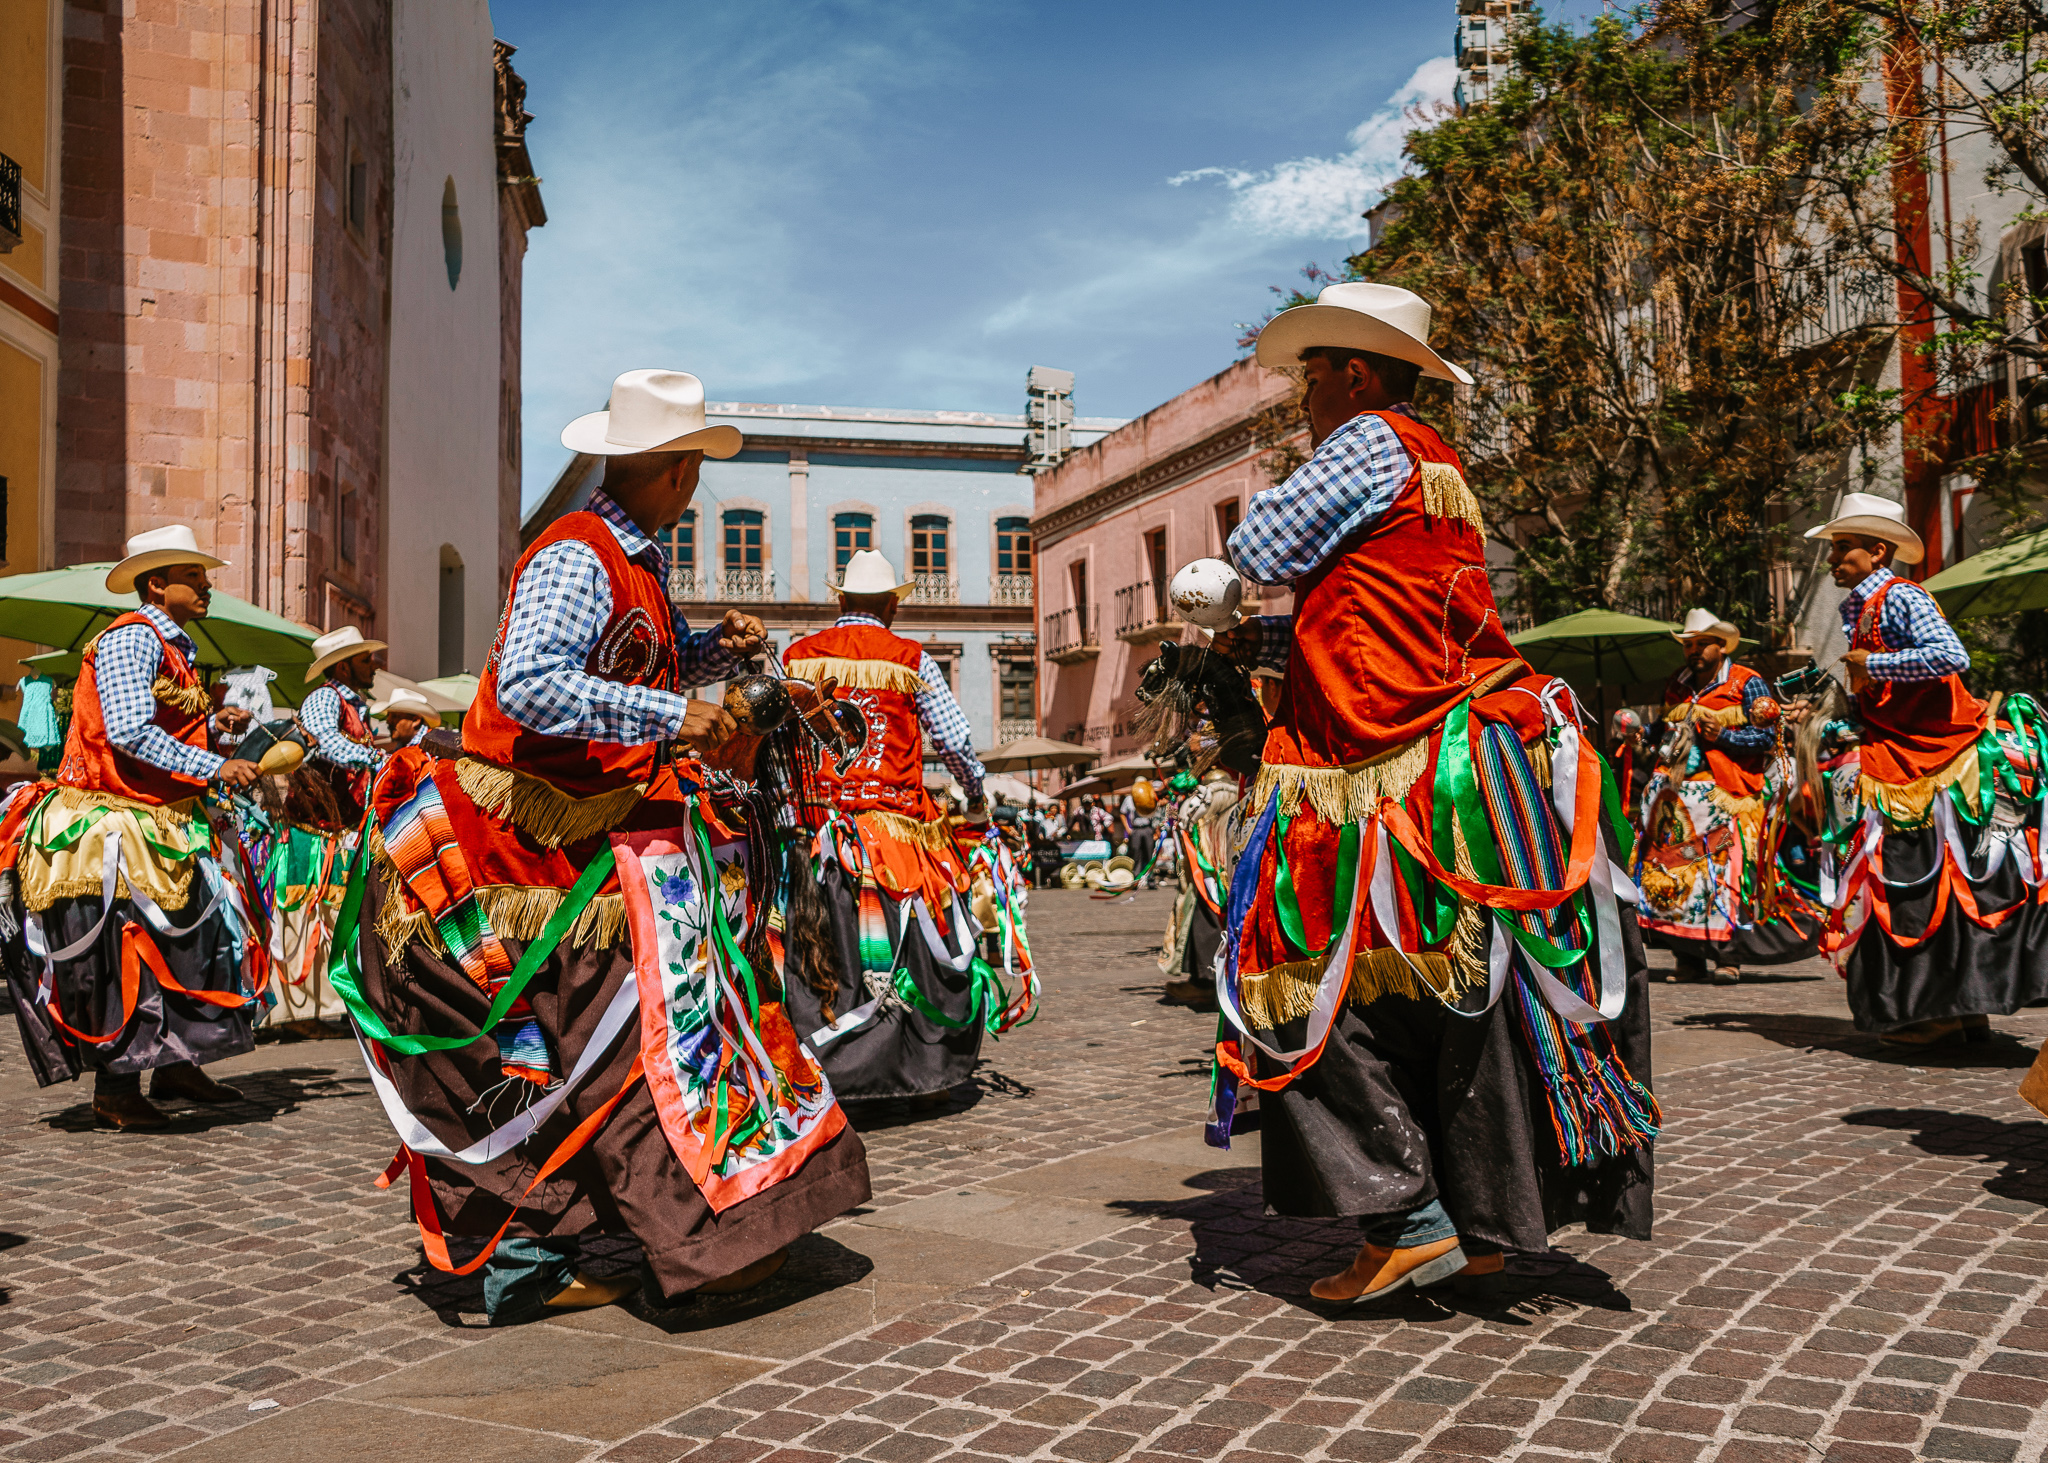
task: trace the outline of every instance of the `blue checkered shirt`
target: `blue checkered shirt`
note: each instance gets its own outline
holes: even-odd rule
[[[501,708],[523,727],[549,735],[636,745],[674,737],[685,717],[688,697],[652,687],[629,685],[590,675],[584,668],[613,612],[609,582],[596,551],[577,540],[561,540],[537,552],[520,575],[507,614],[498,666],[498,698]],[[680,684],[695,686],[721,679],[743,663],[719,645],[720,627],[693,634],[680,612],[673,619]],[[628,557],[666,584],[668,568],[666,550],[642,532],[613,500],[597,490],[587,508],[604,520]]]
[[[298,719],[305,731],[313,737],[317,755],[332,763],[347,767],[377,767],[384,761],[383,753],[368,744],[354,740],[342,728],[344,697],[368,725],[369,708],[357,692],[330,679],[309,693],[300,708]]]
[[[1229,537],[1226,550],[1243,579],[1259,584],[1287,587],[1312,572],[1353,535],[1377,521],[1398,497],[1415,469],[1412,455],[1380,416],[1366,412],[1337,427],[1320,445],[1310,459],[1280,484],[1252,495],[1244,518]],[[1258,667],[1285,671],[1292,643],[1292,616],[1260,616],[1247,620],[1259,629]],[[1413,417],[1412,409],[1401,404],[1389,409]]]
[[[1777,733],[1773,727],[1749,724],[1724,727],[1712,744],[1721,750],[1767,750],[1776,745]],[[1772,697],[1773,689],[1770,680],[1760,675],[1751,677],[1745,682],[1742,693],[1742,707],[1746,717],[1752,716],[1756,702]],[[1732,673],[1734,662],[1724,657],[1715,676],[1700,690],[1700,694],[1723,685]],[[1681,670],[1673,680],[1673,689],[1681,693],[1692,691],[1690,670]],[[1695,766],[1704,764],[1700,749],[1695,746]]]
[[[1874,680],[1913,682],[1933,680],[1969,669],[1970,656],[1930,593],[1916,584],[1904,582],[1887,595],[1879,611],[1879,626],[1885,643],[1902,648],[1869,654],[1865,669]],[[1899,577],[1881,566],[1852,588],[1840,606],[1845,634],[1853,641],[1856,625],[1869,598],[1887,583]]]
[[[153,722],[157,704],[151,689],[161,670],[164,651],[159,636],[143,625],[127,625],[101,635],[94,653],[96,682],[107,739],[115,747],[148,764],[203,781],[210,780],[225,759],[214,752],[178,741]],[[197,646],[163,609],[142,605],[139,612],[196,667]]]
[[[919,677],[925,688],[914,698],[922,725],[943,763],[959,782],[970,803],[982,801],[984,770],[972,748],[972,728],[948,685],[942,670],[928,653],[920,659]],[[862,613],[840,615],[833,628],[863,625],[886,629],[878,618]]]

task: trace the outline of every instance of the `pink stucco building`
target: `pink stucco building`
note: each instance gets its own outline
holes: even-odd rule
[[[1160,641],[1198,635],[1172,617],[1165,595],[1174,571],[1194,558],[1222,554],[1225,537],[1238,521],[1251,494],[1269,485],[1267,444],[1257,430],[1262,414],[1285,403],[1294,390],[1290,378],[1245,359],[1074,453],[1036,481],[1033,529],[1037,558],[1039,728],[1045,736],[1096,746],[1112,759],[1140,750],[1141,739],[1131,725],[1136,681]],[[1291,608],[1291,594],[1270,590],[1246,612],[1283,613]]]

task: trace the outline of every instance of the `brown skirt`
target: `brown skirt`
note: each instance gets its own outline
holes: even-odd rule
[[[565,1237],[595,1233],[629,1233],[640,1242],[656,1279],[671,1298],[743,1268],[867,1200],[871,1193],[864,1146],[850,1126],[812,1156],[797,1173],[718,1214],[712,1211],[668,1144],[645,1082],[639,1084],[585,1148],[527,1195],[526,1186],[563,1138],[619,1091],[638,1049],[636,1022],[556,1113],[518,1150],[474,1167],[431,1158],[425,1163],[442,1226],[449,1234],[489,1238],[516,1208],[508,1236]],[[496,1042],[484,1035],[461,1049],[391,1060],[394,1084],[412,1111],[447,1147],[461,1149],[513,1116],[512,1098],[523,1082],[504,1083]],[[446,1036],[477,1030],[490,1003],[453,961],[414,941],[396,965],[387,963],[382,942],[366,922],[360,933],[363,996],[396,1034]],[[526,992],[560,1073],[573,1067],[621,984],[634,978],[629,945],[601,951],[563,944],[543,963]],[[380,909],[384,892],[373,870],[364,908]],[[504,941],[516,961],[524,943]]]

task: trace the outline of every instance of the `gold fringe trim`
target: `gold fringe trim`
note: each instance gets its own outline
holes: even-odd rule
[[[407,944],[417,941],[443,956],[447,953],[430,914],[423,909],[408,909],[405,881],[389,860],[373,828],[372,852],[384,884],[384,899],[374,926],[386,949],[388,959],[396,961]],[[546,887],[485,886],[476,890],[479,904],[494,933],[506,938],[525,940],[537,938],[566,897],[566,891]],[[605,950],[628,939],[627,917],[622,893],[592,897],[563,938],[572,946],[592,945]]]
[[[1747,717],[1743,707],[1737,706],[1718,708],[1708,708],[1685,702],[1677,707],[1667,707],[1665,715],[1667,721],[1701,724],[1716,724],[1724,729],[1747,725]]]
[[[645,782],[582,799],[560,791],[541,779],[469,756],[457,761],[456,774],[459,785],[477,807],[491,815],[505,819],[545,848],[552,849],[615,829],[645,795]]]
[[[1441,462],[1421,462],[1420,467],[1420,483],[1424,513],[1429,517],[1461,519],[1470,525],[1474,531],[1483,535],[1484,531],[1481,507],[1456,464]]]
[[[167,804],[155,804],[132,799],[107,791],[59,785],[49,799],[56,808],[83,813],[106,809],[128,810],[151,816],[158,824],[183,832],[199,809],[201,799],[195,796]]]
[[[1707,793],[1708,801],[1727,812],[1733,818],[1739,820],[1760,817],[1765,811],[1765,801],[1759,797],[1737,797],[1729,793],[1716,782],[1709,786]]]
[[[1362,1006],[1387,995],[1453,1000],[1486,979],[1482,969],[1477,981],[1451,957],[1430,951],[1407,956],[1398,951],[1383,948],[1354,952],[1345,1001]],[[1323,972],[1322,961],[1289,962],[1240,979],[1239,1001],[1241,1012],[1253,1027],[1267,1031],[1291,1021],[1309,1017]]]
[[[820,684],[828,677],[836,680],[843,689],[885,689],[916,695],[926,688],[915,669],[887,661],[829,657],[817,657],[791,661],[787,667],[790,677]]]
[[[929,823],[881,810],[864,810],[855,815],[861,821],[873,820],[877,829],[900,841],[937,851],[946,851],[955,847],[949,828],[943,822]]]
[[[1972,742],[1949,764],[1933,773],[1906,784],[1884,783],[1867,774],[1859,776],[1858,789],[1862,801],[1877,806],[1889,826],[1896,829],[1917,827],[1930,821],[1935,798],[1951,786],[1960,785],[1965,799],[1974,801],[1979,794],[1978,755],[1976,743]]]
[[[200,715],[210,711],[211,701],[208,693],[201,685],[181,686],[167,675],[159,675],[151,685],[153,699],[191,715]]]
[[[1454,968],[1460,992],[1474,983],[1485,983],[1489,977],[1489,912],[1483,905],[1460,897],[1458,911],[1449,942],[1448,954]],[[1478,883],[1462,820],[1454,811],[1452,820],[1453,844],[1453,870],[1459,877]]]
[[[1297,817],[1304,802],[1326,823],[1339,824],[1372,817],[1383,798],[1404,799],[1417,780],[1429,769],[1428,738],[1424,736],[1367,761],[1343,766],[1319,768],[1269,762],[1262,765],[1251,790],[1250,805],[1262,810],[1277,791],[1283,817]]]

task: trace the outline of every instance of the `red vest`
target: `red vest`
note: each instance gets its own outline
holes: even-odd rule
[[[1458,457],[1433,429],[1397,412],[1377,413],[1416,461],[1408,480],[1390,507],[1295,585],[1294,642],[1280,702],[1263,752],[1264,762],[1313,767],[1343,766],[1374,758],[1428,734],[1484,677],[1520,659],[1505,636],[1486,570],[1484,537],[1476,525],[1452,511],[1438,517],[1425,510],[1424,463],[1458,464]]]
[[[1760,749],[1728,749],[1701,736],[1696,740],[1712,778],[1722,789],[1736,796],[1753,797],[1761,792],[1771,752]],[[1762,679],[1756,672],[1731,663],[1725,681],[1695,696],[1676,677],[1667,685],[1665,696],[1667,716],[1688,705],[1710,713],[1742,708],[1744,687],[1751,681]],[[1746,718],[1732,723],[1737,726],[1747,724]]]
[[[863,754],[847,768],[839,768],[830,754],[820,752],[817,776],[822,794],[833,804],[848,811],[882,810],[925,820],[936,818],[938,811],[923,786],[923,739],[915,692],[903,688],[917,679],[923,655],[922,646],[876,625],[853,625],[826,629],[793,643],[784,654],[785,668],[809,660],[835,660],[855,664],[825,672],[840,676],[839,698],[855,702],[868,722],[868,737]],[[822,809],[806,810],[811,819],[822,822]],[[849,684],[861,680],[873,682],[869,685]]]
[[[104,715],[97,688],[97,639],[84,653],[74,695],[72,720],[56,781],[62,785],[109,793],[141,803],[162,805],[192,798],[204,790],[206,782],[144,762],[108,742]],[[148,628],[163,644],[159,678],[168,678],[178,690],[203,696],[205,689],[198,671],[140,610],[122,614],[107,627],[109,631],[137,623]],[[207,749],[210,704],[190,712],[158,699],[151,722],[176,740],[199,749]]]
[[[609,525],[595,513],[580,510],[557,519],[527,550],[514,570],[507,606],[462,729],[464,750],[472,756],[537,777],[571,796],[585,797],[653,780],[659,750],[652,744],[628,745],[546,735],[521,726],[498,705],[498,671],[511,608],[526,566],[543,547],[568,539],[584,543],[596,552],[609,581],[612,614],[584,666],[588,674],[620,683],[676,691],[673,615],[663,586],[652,572],[628,559]]]
[[[1955,674],[1935,680],[1916,682],[1868,680],[1855,696],[1856,712],[1864,727],[1861,749],[1861,774],[1885,784],[1907,784],[1945,768],[1976,742],[1986,724],[1985,705],[1972,696]],[[1885,642],[1880,621],[1882,601],[1907,581],[1895,578],[1880,587],[1864,605],[1851,638],[1851,648],[1877,652],[1899,649]]]

